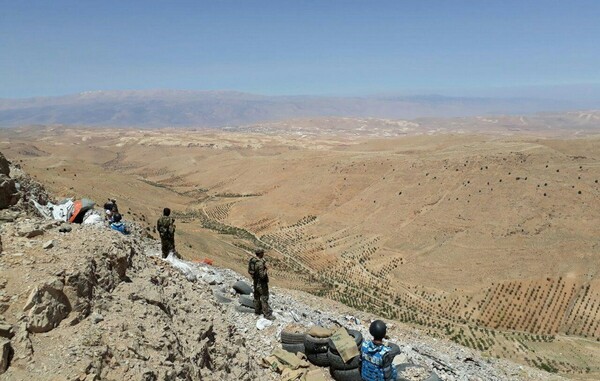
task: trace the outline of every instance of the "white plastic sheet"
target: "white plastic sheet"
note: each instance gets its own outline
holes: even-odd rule
[[[32,198],[31,201],[35,207],[42,216],[47,219],[51,219],[53,216],[52,217],[52,212],[49,206],[45,206],[40,204],[34,200]],[[49,203],[48,203],[48,205],[53,205]]]
[[[263,330],[273,324],[273,322],[265,318],[262,317],[257,320],[256,326],[258,330]]]
[[[72,200],[68,200],[58,205],[53,205],[49,203],[48,205],[52,211],[52,215],[53,219],[57,220],[66,221],[70,218],[74,211],[74,204]]]
[[[93,213],[84,218],[83,223],[84,224],[103,224],[103,219],[100,215]]]
[[[179,259],[172,253],[171,251],[165,260],[170,263],[174,267],[183,273],[189,281],[194,281],[197,279],[196,272],[191,265]]]

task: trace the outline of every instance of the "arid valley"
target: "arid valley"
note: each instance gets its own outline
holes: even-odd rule
[[[88,197],[99,202],[115,197],[126,219],[144,224],[149,234],[156,236],[154,225],[163,207],[173,208],[177,222],[176,244],[179,252],[189,260],[213,259],[214,264],[244,273],[250,249],[259,246],[267,247],[275,285],[309,292],[375,313],[483,352],[487,356],[505,358],[578,379],[595,379],[600,372],[600,138],[593,128],[599,114],[591,114],[585,133],[540,128],[524,131],[507,128],[518,124],[511,118],[501,130],[487,131],[477,127],[466,131],[419,129],[408,123],[371,122],[402,133],[363,134],[374,129],[354,127],[364,122],[311,120],[230,130],[138,129],[35,127],[0,130],[0,150],[57,195],[65,197]],[[318,126],[333,125],[350,127],[323,131]]]

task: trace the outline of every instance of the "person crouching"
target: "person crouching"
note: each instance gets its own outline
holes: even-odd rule
[[[122,216],[118,213],[117,213],[112,216],[113,221],[110,225],[110,229],[118,231],[125,235],[129,234],[129,231],[126,226],[122,221]]]

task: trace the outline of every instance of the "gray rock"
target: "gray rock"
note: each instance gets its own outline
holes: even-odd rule
[[[54,241],[52,240],[48,240],[50,241],[46,241],[43,246],[43,249],[50,249],[54,247]]]
[[[0,337],[6,338],[9,339],[13,337],[14,336],[13,327],[9,324],[3,321],[0,321]]]
[[[55,220],[53,221],[49,221],[44,223],[42,227],[42,229],[47,230],[49,230],[53,228],[62,224],[62,221]]]
[[[19,195],[15,186],[15,182],[7,176],[3,174],[0,174],[0,209],[5,209],[17,203],[19,199]]]
[[[210,285],[215,285],[224,283],[223,282],[223,277],[217,274],[206,274],[202,276],[202,280],[206,283]]]
[[[1,152],[0,153],[0,174],[7,176],[11,175],[10,174],[10,171],[9,162]]]
[[[71,227],[67,225],[63,225],[59,228],[59,232],[63,233],[67,233],[72,231],[72,227]]]
[[[91,315],[91,319],[92,323],[96,324],[103,321],[104,319],[103,315],[102,315],[98,313],[94,313]]]
[[[33,345],[29,337],[29,333],[27,330],[27,324],[23,320],[16,328],[16,334],[13,341],[15,348],[15,352],[19,354],[18,357],[21,358],[27,358],[33,356]]]
[[[215,285],[217,284],[216,279],[213,275],[207,274],[206,274],[202,276],[202,280],[206,283],[210,285]]]
[[[12,350],[11,344],[9,340],[4,339],[0,341],[0,374],[3,374],[7,369],[9,365],[9,360],[11,356]]]
[[[21,237],[32,238],[44,234],[44,231],[37,225],[30,222],[26,223],[24,223],[19,226],[17,231],[17,235]]]

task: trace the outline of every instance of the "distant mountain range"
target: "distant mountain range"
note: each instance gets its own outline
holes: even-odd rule
[[[357,97],[293,96],[267,96],[228,91],[145,90],[141,91],[96,91],[64,96],[21,99],[0,99],[0,127],[11,127],[29,125],[73,125],[135,127],[213,127],[236,126],[295,118],[320,117],[365,117],[399,119],[409,119],[423,117],[451,117],[498,114],[529,114],[542,111],[562,111],[577,108],[573,103],[562,101],[527,98],[466,98],[438,96],[379,96]]]

